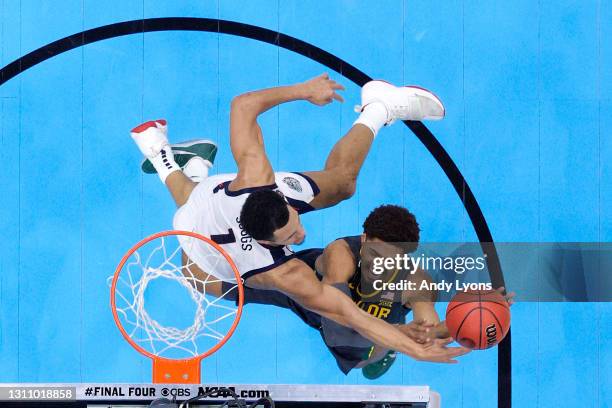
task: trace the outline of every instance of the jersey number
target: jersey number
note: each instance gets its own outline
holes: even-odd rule
[[[230,228],[227,234],[223,234],[211,235],[211,239],[216,243],[220,245],[233,243],[236,242],[236,238],[232,229]]]
[[[237,241],[234,233],[232,229],[230,228],[227,234],[211,235],[211,239],[216,243],[220,245],[227,244],[235,243]],[[244,251],[251,251],[253,248],[252,242],[252,238],[246,234],[242,229],[241,231],[242,235],[241,240],[241,249]]]

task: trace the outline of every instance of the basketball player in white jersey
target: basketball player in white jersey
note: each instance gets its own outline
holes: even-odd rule
[[[470,351],[461,347],[446,347],[453,339],[439,339],[427,344],[419,344],[396,328],[360,309],[348,296],[332,286],[318,280],[312,268],[295,257],[289,245],[303,242],[305,235],[299,216],[303,213],[332,206],[352,196],[355,190],[357,176],[373,141],[379,130],[397,120],[443,119],[444,109],[440,100],[428,91],[417,87],[396,87],[383,81],[371,81],[363,87],[360,115],[348,133],[338,141],[332,150],[322,171],[300,173],[274,172],[265,153],[263,134],[257,122],[257,116],[275,106],[295,100],[306,100],[319,106],[343,100],[337,92],[343,87],[324,74],[306,82],[250,92],[232,99],[230,118],[230,146],[238,168],[238,173],[211,176],[196,184],[180,170],[168,141],[166,123],[162,120],[147,122],[132,130],[132,137],[169,190],[179,208],[174,218],[174,229],[194,231],[211,238],[221,245],[233,259],[247,287],[281,291],[306,308],[338,323],[351,328],[375,343],[423,361],[455,363],[454,358]],[[253,237],[245,231],[240,218],[244,203],[251,194],[263,193],[273,215],[259,237]],[[234,278],[231,270],[215,268],[207,248],[197,240],[185,239],[181,243],[182,250],[199,268],[200,278],[205,280],[207,273],[228,282]],[[284,205],[285,211],[276,211]]]

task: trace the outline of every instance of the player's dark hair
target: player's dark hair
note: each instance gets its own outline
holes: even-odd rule
[[[272,190],[260,190],[250,194],[247,198],[241,210],[240,217],[240,222],[247,233],[255,240],[272,240],[274,231],[286,225],[289,219],[289,212],[287,203],[280,194]]]
[[[420,236],[420,229],[415,216],[405,208],[395,205],[383,205],[374,209],[366,218],[363,225],[364,232],[367,238],[377,238],[385,242],[399,242],[418,243]]]

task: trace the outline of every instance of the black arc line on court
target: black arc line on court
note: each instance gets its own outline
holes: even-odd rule
[[[91,29],[62,38],[37,49],[3,67],[0,71],[0,86],[33,66],[62,53],[98,41],[133,34],[161,31],[199,31],[233,35],[256,40],[281,47],[300,54],[333,70],[361,87],[371,79],[368,75],[334,55],[302,40],[277,32],[257,26],[225,20],[205,18],[169,17],[134,20],[112,24]],[[505,286],[502,270],[490,230],[480,207],[474,195],[462,174],[447,152],[425,125],[421,122],[404,121],[405,125],[409,127],[432,155],[443,170],[459,196],[467,212],[487,259],[491,280],[494,287]],[[505,340],[499,344],[498,359],[498,408],[511,408],[511,334],[509,330]]]

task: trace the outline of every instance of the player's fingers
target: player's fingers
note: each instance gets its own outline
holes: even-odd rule
[[[426,361],[433,361],[443,363],[449,363],[454,364],[458,362],[455,358],[468,353],[472,350],[464,347],[451,347],[447,348],[445,347],[439,350],[432,350],[432,353],[427,357],[423,359]]]
[[[342,85],[334,81],[331,81],[331,85],[332,89],[337,90],[345,90],[345,87]]]
[[[404,326],[411,328],[410,329],[421,331],[425,328],[427,327],[419,320],[413,320],[412,322]]]
[[[419,319],[415,321],[412,322],[414,323],[415,327],[420,327],[427,328],[427,329],[435,327],[437,325],[434,323],[426,321],[428,320],[423,319]]]
[[[436,325],[436,323],[432,322],[429,321],[423,318],[424,319],[420,319],[420,323],[418,323],[424,326],[431,327],[437,326]]]
[[[328,79],[329,77],[328,73],[326,72],[324,73],[322,73],[319,77],[324,79]]]
[[[452,357],[456,357],[464,355],[472,351],[471,349],[464,347],[451,347],[446,349],[447,353],[447,356]]]
[[[453,342],[453,338],[451,337],[446,337],[448,338],[440,339],[436,339],[435,343],[440,346],[445,346]]]
[[[410,328],[410,330],[409,331],[414,338],[424,339],[424,338],[428,337],[426,332],[425,331],[414,328]]]
[[[453,347],[451,348],[444,348],[440,350],[434,350],[427,356],[420,359],[423,361],[427,361],[443,363],[454,364],[458,363],[458,361],[454,359],[465,354],[469,353],[471,350],[464,347]]]
[[[344,99],[338,94],[334,92],[332,96],[333,98],[334,99],[340,102],[344,102]]]
[[[430,332],[432,328],[431,326],[421,325],[414,325],[413,328],[416,331],[420,333],[428,333]]]
[[[419,336],[420,339],[423,340],[423,344],[430,344],[434,341],[433,340],[430,336],[426,336],[427,335],[423,336]]]

